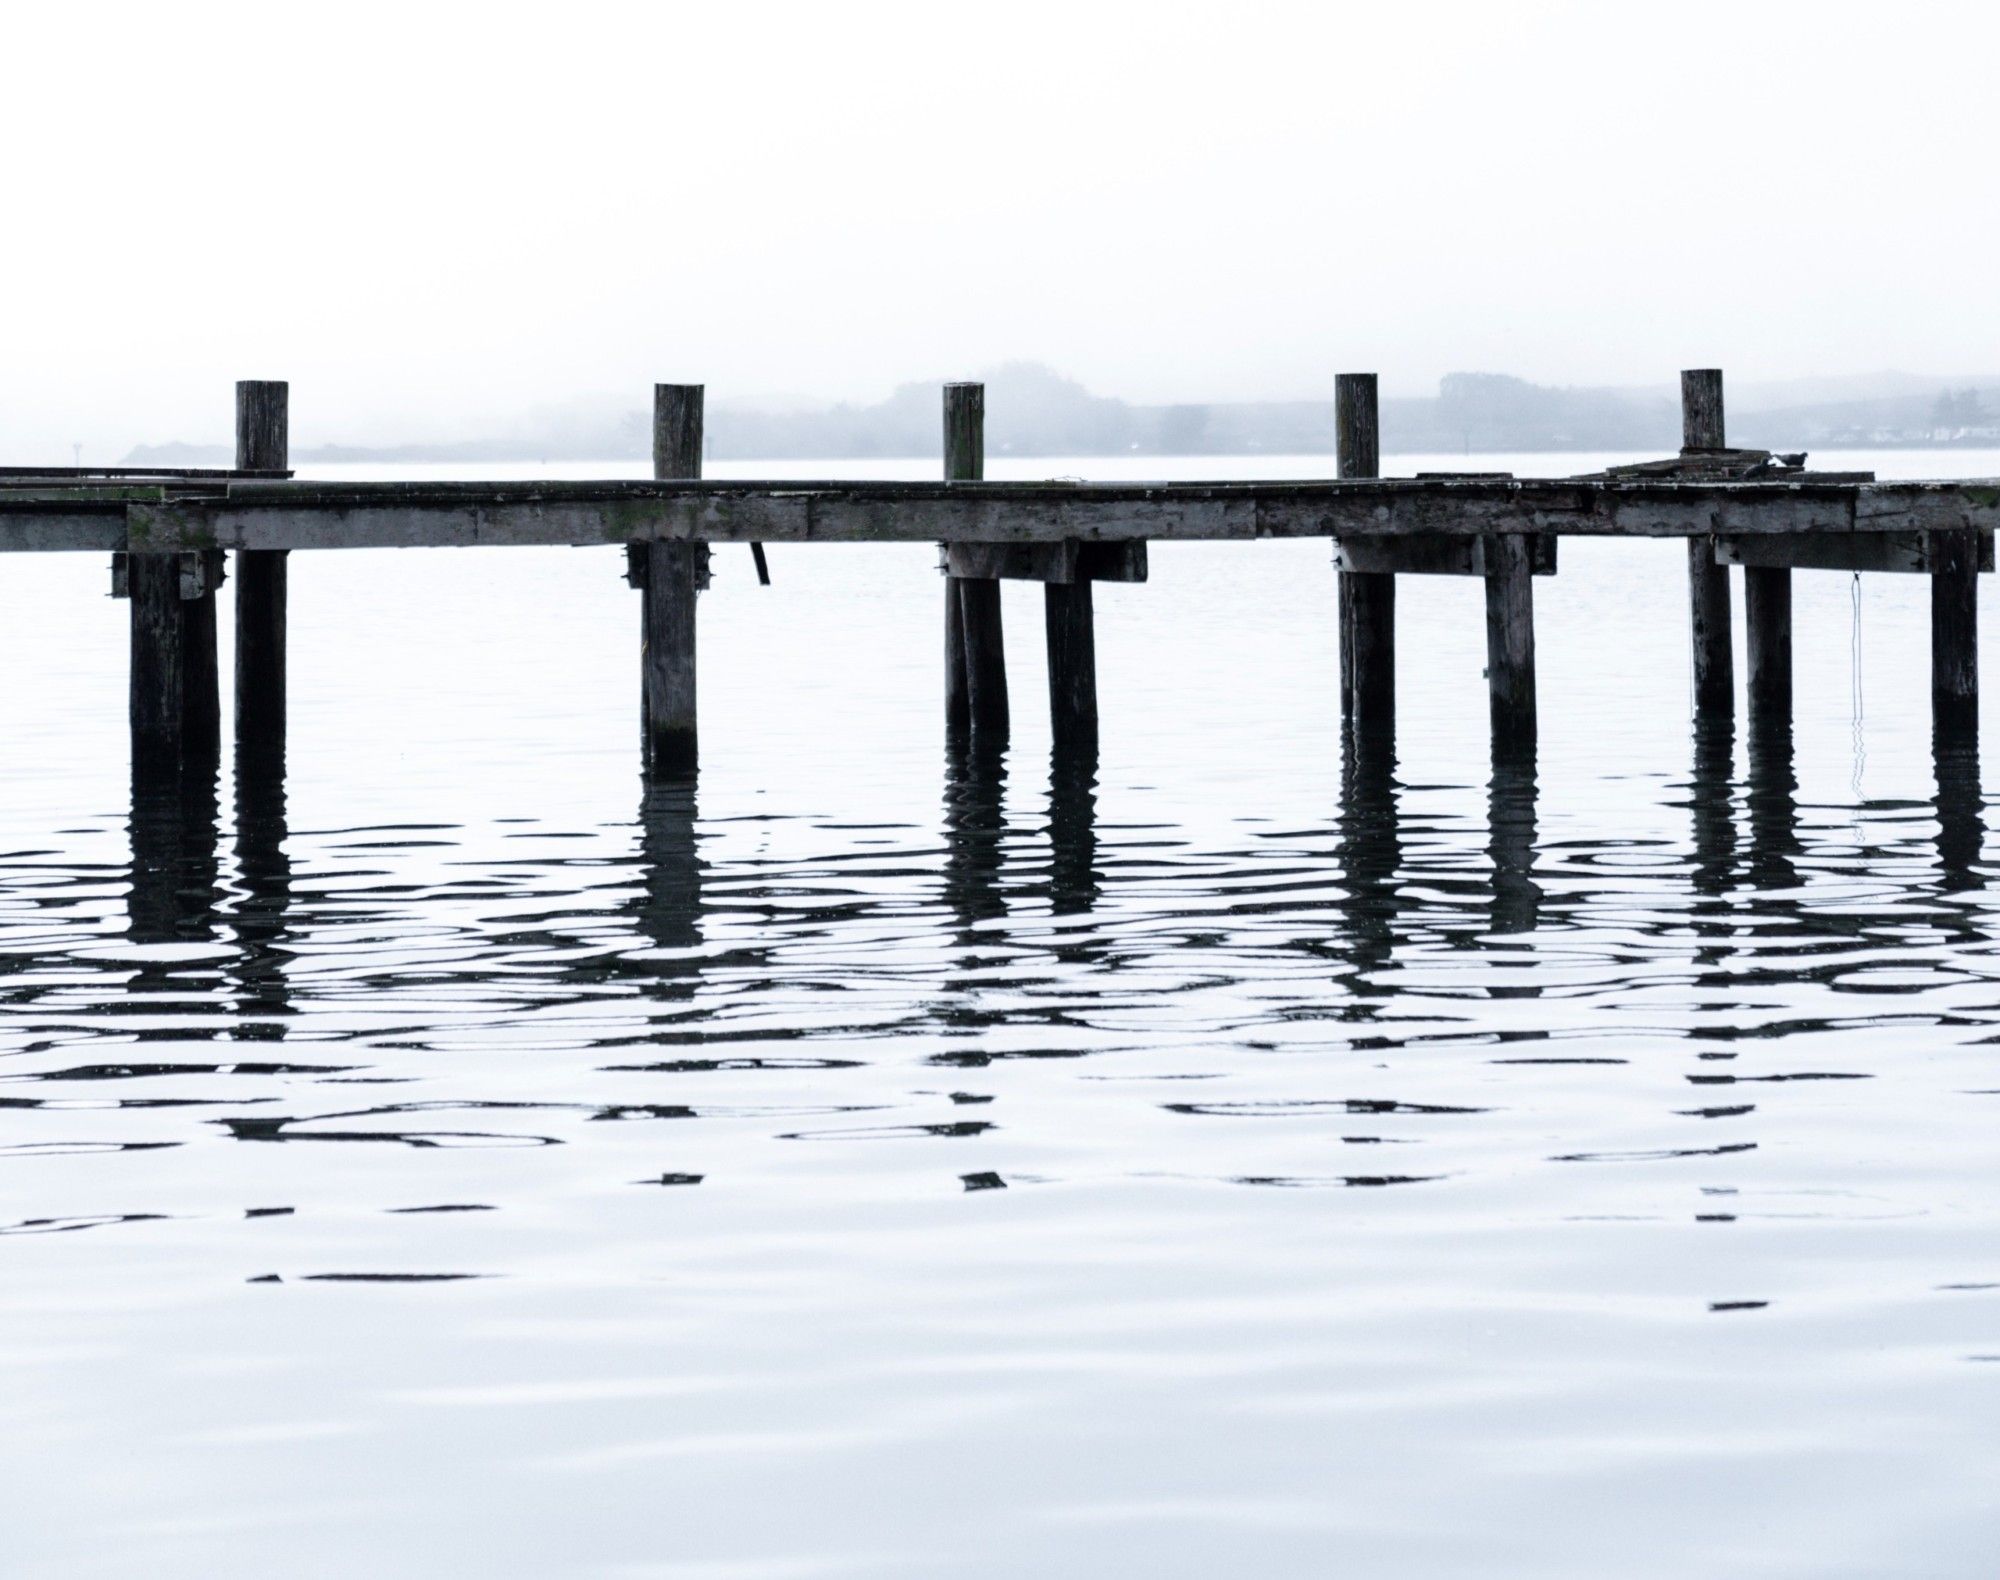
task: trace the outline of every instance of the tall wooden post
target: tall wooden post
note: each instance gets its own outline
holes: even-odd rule
[[[696,596],[706,581],[708,547],[701,542],[647,541],[641,567],[644,761],[648,775],[669,776],[693,772],[698,762],[696,659]],[[704,386],[659,384],[655,386],[653,442],[654,476],[659,480],[699,479],[702,470]]]
[[[130,552],[127,561],[130,627],[129,717],[132,767],[135,779],[146,780],[179,773],[186,748],[187,603],[182,598],[180,556],[176,553]]]
[[[286,738],[288,550],[244,550],[236,554],[235,738],[239,758],[250,752],[273,762],[282,758]],[[282,470],[288,467],[288,382],[251,380],[237,382],[235,466],[247,470]]]
[[[1731,600],[1727,567],[1717,563],[1714,537],[1696,536],[1687,541],[1695,705],[1698,716],[1733,718],[1734,704]],[[1726,448],[1722,372],[1714,368],[1682,371],[1683,455]]]
[[[1496,760],[1532,753],[1537,739],[1537,713],[1531,540],[1520,532],[1489,535],[1484,542],[1488,669],[1492,742]]]
[[[946,707],[948,728],[969,728],[993,742],[1006,737],[1010,723],[1000,589],[997,579],[946,577]],[[962,381],[943,386],[944,475],[947,482],[983,480],[984,465],[984,385]]]
[[[1747,690],[1749,718],[1754,729],[1760,726],[1789,728],[1792,716],[1791,577],[1788,568],[1745,567],[1744,576],[1748,677]]]
[[[1972,529],[1933,531],[1929,536],[1932,637],[1932,696],[1934,725],[1940,733],[1962,733],[1978,727],[1977,596],[1979,553],[1978,533]]]
[[[1363,734],[1392,734],[1395,710],[1395,577],[1389,574],[1343,572],[1339,573],[1339,630],[1343,721]],[[1336,377],[1337,475],[1343,479],[1379,477],[1379,430],[1376,374],[1348,373]]]
[[[1060,755],[1094,753],[1098,743],[1098,727],[1092,582],[1079,574],[1077,581],[1044,584],[1047,657],[1053,746]]]

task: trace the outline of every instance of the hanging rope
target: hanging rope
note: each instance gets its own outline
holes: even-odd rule
[[[1850,681],[1853,770],[1852,788],[1855,799],[1860,801],[1863,772],[1865,765],[1863,652],[1863,633],[1861,587],[1861,575],[1857,570],[1851,577],[1851,676]]]

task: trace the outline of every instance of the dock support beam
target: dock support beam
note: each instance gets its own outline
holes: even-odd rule
[[[1098,724],[1092,583],[1087,577],[1068,583],[1046,583],[1044,589],[1048,675],[1053,747],[1061,755],[1094,753],[1098,744]]]
[[[654,540],[645,543],[640,575],[643,610],[643,736],[645,772],[655,778],[693,773],[698,763],[696,643],[696,595],[706,583],[708,548],[703,542]],[[687,480],[701,477],[703,441],[704,386],[659,384],[655,386],[653,443],[654,473],[657,480]]]
[[[1393,735],[1395,711],[1395,579],[1392,574],[1341,572],[1339,576],[1339,631],[1343,725],[1360,735]],[[1379,436],[1377,378],[1373,373],[1349,373],[1336,377],[1337,475],[1342,479],[1379,477]]]
[[[1005,739],[1010,723],[1000,589],[997,578],[946,576],[946,718],[948,730],[976,732],[993,744]],[[984,386],[979,382],[946,383],[943,392],[944,477],[947,482],[983,480],[984,463]]]
[[[1484,546],[1486,560],[1485,595],[1492,746],[1496,760],[1533,754],[1537,738],[1537,708],[1531,541],[1523,534],[1503,533],[1490,536]]]
[[[1792,716],[1791,571],[1786,568],[1744,567],[1746,630],[1748,657],[1748,711],[1753,730],[1761,726],[1789,728]]]
[[[236,553],[235,741],[239,757],[249,753],[280,761],[286,741],[288,550],[247,550]],[[239,470],[285,470],[288,466],[288,382],[252,380],[237,382],[235,464]]]
[[[1727,566],[1717,563],[1714,537],[1692,537],[1687,542],[1695,712],[1701,718],[1734,718],[1734,705],[1731,596]],[[1683,454],[1723,449],[1726,445],[1722,371],[1716,369],[1694,369],[1681,372]]]
[[[1941,733],[1962,733],[1976,729],[1978,721],[1977,611],[1979,544],[1975,530],[1933,531],[1930,536],[1932,647],[1932,694],[1934,726]]]
[[[185,696],[188,630],[186,603],[182,598],[180,556],[174,553],[130,553],[127,560],[130,627],[129,715],[132,769],[136,780],[178,774],[187,745]]]

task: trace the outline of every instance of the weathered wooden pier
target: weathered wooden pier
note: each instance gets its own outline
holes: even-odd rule
[[[1010,725],[999,582],[1018,578],[1043,584],[1052,733],[1059,753],[1095,751],[1098,723],[1092,583],[1146,580],[1148,542],[1314,537],[1331,540],[1337,574],[1341,716],[1353,741],[1386,742],[1395,729],[1395,578],[1419,573],[1482,577],[1485,583],[1490,718],[1496,752],[1532,751],[1536,730],[1533,578],[1555,573],[1562,536],[1675,537],[1687,540],[1696,713],[1705,722],[1734,717],[1730,566],[1742,566],[1751,730],[1788,727],[1792,702],[1790,579],[1793,569],[1919,573],[1931,578],[1933,715],[1939,727],[1962,731],[1977,724],[1977,574],[1992,569],[2000,480],[1885,484],[1868,474],[1807,471],[1801,458],[1727,447],[1720,372],[1683,373],[1684,444],[1678,456],[1589,476],[1541,479],[1472,473],[1381,479],[1375,375],[1338,377],[1336,478],[1277,482],[1114,484],[983,481],[983,387],[952,383],[943,390],[944,478],[939,483],[706,481],[702,479],[702,387],[656,386],[653,481],[348,483],[298,481],[287,470],[288,385],[260,380],[238,384],[234,470],[0,468],[0,552],[107,552],[131,609],[130,725],[135,768],[151,770],[212,758],[222,739],[214,600],[233,554],[236,589],[235,739],[239,753],[283,755],[288,557],[297,551],[386,547],[622,546],[641,605],[643,764],[653,777],[683,775],[697,764],[697,609],[714,543],[764,544],[936,541],[945,570],[944,725],[952,735],[996,743]]]

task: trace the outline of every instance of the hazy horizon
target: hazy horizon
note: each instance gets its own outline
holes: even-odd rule
[[[212,4],[118,15],[31,13],[14,24],[21,72],[0,112],[15,157],[16,211],[36,217],[9,257],[10,354],[0,389],[0,458],[51,458],[226,432],[229,383],[241,376],[292,380],[295,443],[431,441],[678,378],[706,383],[712,402],[877,401],[908,380],[1027,359],[1134,402],[1323,399],[1339,369],[1374,368],[1387,395],[1427,393],[1451,370],[1493,368],[1552,385],[1664,386],[1683,365],[1722,365],[1734,386],[1896,369],[1947,382],[2000,369],[1986,264],[1996,226],[1982,206],[1993,119],[1978,77],[2000,20],[1970,5],[1685,5],[1670,32],[1637,13],[1570,4],[1379,13],[1342,7],[1015,7],[1004,30],[980,14],[903,6],[758,9],[570,7],[558,31],[524,7],[484,10],[476,24],[384,5],[287,9]]]

